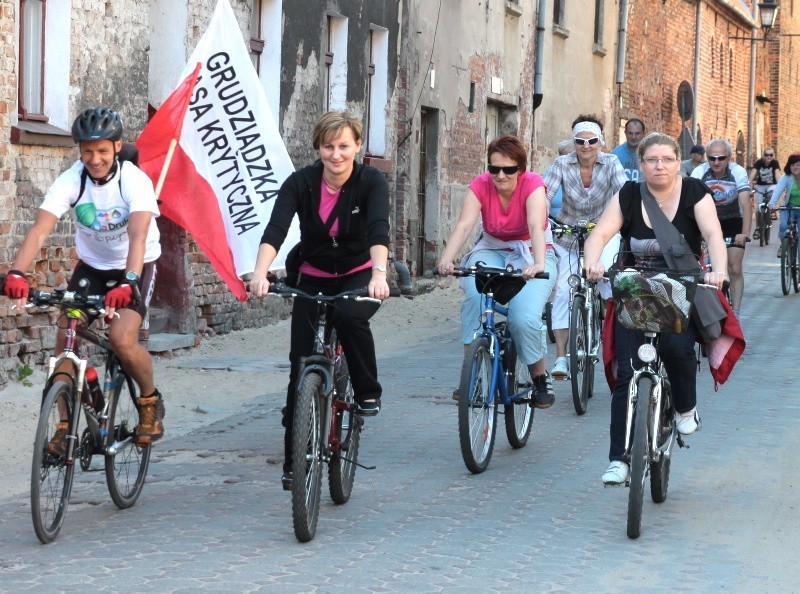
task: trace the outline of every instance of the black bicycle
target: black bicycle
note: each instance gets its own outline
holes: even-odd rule
[[[348,299],[381,303],[381,300],[368,297],[368,288],[343,292],[335,295],[309,294],[279,282],[270,285],[269,292],[285,298],[293,297],[314,301],[319,305],[314,354],[302,358],[295,396],[295,405],[292,429],[292,511],[294,531],[298,541],[307,542],[314,538],[318,521],[321,493],[323,465],[328,465],[328,483],[331,499],[337,504],[345,504],[351,496],[357,466],[365,467],[358,462],[361,429],[364,422],[354,398],[346,356],[330,321],[335,301]],[[401,294],[393,289],[391,296]]]
[[[772,196],[772,190],[768,189],[762,190],[754,189],[753,194],[758,197],[756,201],[756,228],[753,234],[753,239],[758,239],[761,247],[769,244],[770,235],[772,222],[770,210],[768,204]]]
[[[135,384],[123,368],[106,335],[90,329],[90,319],[103,314],[104,296],[85,294],[89,282],[84,282],[81,291],[76,292],[60,289],[50,292],[32,290],[29,294],[27,307],[45,308],[55,306],[61,308],[59,323],[65,330],[66,343],[63,352],[50,358],[34,443],[31,479],[31,513],[35,532],[42,544],[52,542],[60,532],[68,507],[77,460],[82,470],[89,470],[93,456],[103,455],[106,481],[111,498],[118,508],[125,509],[134,505],[143,489],[150,459],[150,447],[135,445],[135,430],[140,418]],[[87,358],[77,355],[79,337],[101,348],[105,353],[105,370],[103,388],[99,385],[96,371],[88,365]],[[81,415],[87,426],[80,432]]]
[[[781,285],[783,294],[788,295],[790,291],[790,283],[793,286],[795,293],[800,292],[800,273],[798,270],[798,237],[800,237],[798,231],[797,212],[800,211],[800,207],[796,206],[787,205],[776,208],[775,210],[788,212],[788,223],[786,231],[784,235],[781,239]]]

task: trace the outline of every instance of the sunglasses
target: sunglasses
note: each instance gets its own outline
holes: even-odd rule
[[[594,137],[587,139],[575,137],[573,139],[576,145],[580,145],[582,146],[589,145],[593,145],[599,142],[599,137]]]
[[[709,161],[713,162],[718,161],[723,161],[729,158],[728,157],[727,155],[710,155],[707,157]]]
[[[765,153],[764,156],[767,157],[774,157],[774,153]]]
[[[519,165],[509,166],[497,166],[488,164],[487,168],[490,174],[494,175],[498,175],[501,171],[507,175],[511,175],[519,171]]]

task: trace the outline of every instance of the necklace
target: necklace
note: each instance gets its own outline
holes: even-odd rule
[[[653,195],[659,207],[663,210],[663,204],[669,200],[675,194],[675,190],[679,181],[676,179],[673,183],[666,195],[660,200]],[[652,194],[652,188],[651,191]]]

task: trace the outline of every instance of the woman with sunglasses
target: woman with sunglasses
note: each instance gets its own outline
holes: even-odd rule
[[[569,225],[575,225],[582,221],[596,222],[610,200],[628,180],[619,158],[612,154],[601,152],[604,142],[601,122],[594,115],[580,115],[572,122],[572,133],[575,151],[557,158],[552,167],[545,174],[544,180],[547,187],[547,199],[550,203],[560,188],[562,192],[562,207],[558,217],[559,222]],[[577,273],[578,258],[577,247],[572,236],[566,235],[556,239],[555,250],[558,261],[558,276],[551,318],[553,332],[556,342],[557,357],[551,375],[557,379],[566,379],[569,375],[568,359],[566,355],[569,332],[569,286],[567,280],[570,275]],[[604,251],[604,262],[611,264],[618,249],[619,240],[609,242]],[[610,289],[602,283],[599,290],[604,299],[610,298]]]
[[[461,260],[463,267],[480,261],[488,266],[520,268],[528,283],[509,303],[508,325],[522,361],[528,366],[534,388],[532,405],[537,408],[549,408],[555,400],[548,385],[545,360],[546,344],[542,327],[542,313],[555,281],[556,263],[548,221],[544,185],[541,177],[533,172],[526,171],[527,153],[519,139],[511,135],[505,135],[492,141],[487,148],[488,172],[477,176],[469,186],[456,226],[446,243],[438,268],[439,274],[450,274],[454,269],[454,260],[473,233],[477,223],[481,222],[481,233],[475,246]],[[462,341],[466,348],[474,338],[481,309],[481,296],[472,277],[466,277],[461,281],[466,295],[461,307]],[[534,276],[543,271],[550,274],[549,280],[530,281]]]

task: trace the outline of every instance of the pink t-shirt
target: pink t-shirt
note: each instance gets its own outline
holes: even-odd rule
[[[507,208],[503,207],[490,173],[487,172],[476,177],[469,186],[481,204],[482,225],[484,230],[492,236],[503,241],[522,240],[529,240],[530,236],[527,223],[526,200],[534,190],[545,185],[540,175],[534,172],[526,171],[519,175],[517,184]],[[546,219],[544,229],[548,228],[549,223]]]
[[[333,211],[338,201],[341,191],[331,192],[323,181],[321,184],[321,197],[319,209],[320,217],[324,223]],[[300,272],[312,276],[324,278],[332,278],[349,274],[372,267],[371,259],[367,262],[350,270],[342,275],[338,275],[318,269],[307,262],[303,262],[300,267]],[[339,221],[338,217],[333,223],[330,229],[329,236],[334,238],[338,232]]]

